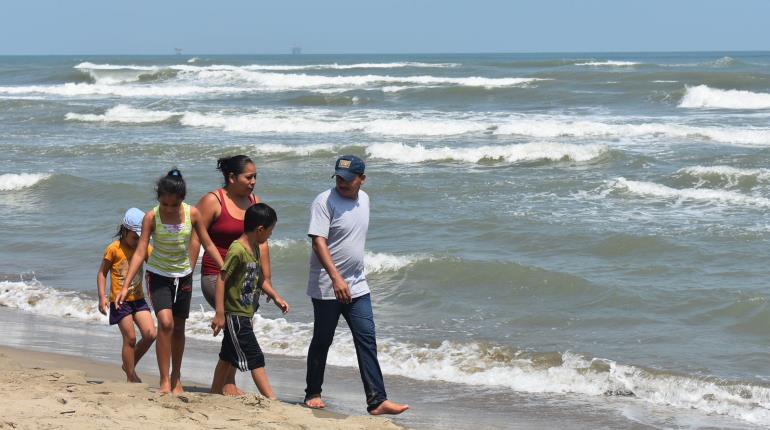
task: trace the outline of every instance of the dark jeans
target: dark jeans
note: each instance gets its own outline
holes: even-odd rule
[[[320,397],[328,351],[332,343],[335,331],[340,315],[344,317],[352,332],[360,372],[367,400],[368,410],[374,409],[387,399],[382,373],[378,362],[374,319],[371,305],[370,294],[354,298],[350,304],[343,304],[336,300],[324,300],[312,299],[314,310],[314,328],[312,341],[308,351],[306,383],[306,399],[319,396]]]

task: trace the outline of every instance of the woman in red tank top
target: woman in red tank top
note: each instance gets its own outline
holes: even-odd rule
[[[252,160],[243,154],[238,156],[220,158],[217,162],[217,169],[221,171],[224,177],[224,187],[203,195],[197,205],[202,223],[207,229],[223,260],[229,247],[244,231],[243,222],[245,211],[250,206],[261,201],[253,192],[256,181],[256,167]],[[207,253],[202,257],[201,272],[201,288],[205,299],[214,308],[214,298],[215,285],[219,268],[211,257]],[[240,395],[244,393],[235,386],[235,368],[231,366],[230,372],[215,372],[215,374],[227,373],[223,381],[212,381],[211,393],[230,395]],[[260,244],[259,255],[261,272],[260,283],[271,285],[271,274],[268,243]],[[193,234],[190,244],[190,261],[197,262],[200,246],[198,238]]]

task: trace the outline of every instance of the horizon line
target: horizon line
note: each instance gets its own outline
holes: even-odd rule
[[[166,53],[0,53],[0,56],[8,57],[15,56],[97,56],[197,56],[201,55],[218,56],[286,56],[295,57],[321,55],[502,55],[509,54],[513,55],[528,54],[654,54],[697,53],[770,53],[770,49],[766,50],[744,49],[720,49],[718,50],[650,50],[608,51],[526,51],[480,51],[458,52],[445,51],[425,52],[319,52],[304,52],[300,54],[294,54],[290,52],[262,53],[233,52],[227,53],[194,52],[178,54],[173,52]]]

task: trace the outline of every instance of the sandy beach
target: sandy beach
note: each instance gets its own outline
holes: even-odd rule
[[[3,399],[3,412],[0,418],[0,428],[16,429],[63,428],[94,429],[110,426],[139,426],[146,425],[158,428],[208,429],[242,427],[261,429],[401,429],[385,418],[360,416],[355,417],[324,411],[313,411],[300,406],[277,401],[270,401],[252,393],[236,398],[207,394],[204,387],[190,386],[185,394],[177,396],[157,394],[154,387],[145,383],[132,385],[115,379],[119,372],[118,367],[67,355],[35,352],[0,346],[0,395]],[[147,376],[146,381],[155,379]]]

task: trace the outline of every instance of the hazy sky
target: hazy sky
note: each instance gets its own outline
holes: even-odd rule
[[[447,0],[283,0],[279,1],[239,0],[202,1],[152,0],[113,1],[107,0],[7,0],[0,7],[0,54],[170,54],[175,46],[183,48],[185,53],[288,53],[293,43],[302,46],[304,53],[539,52],[729,50],[770,50],[770,1],[766,0],[478,0],[459,1]]]

